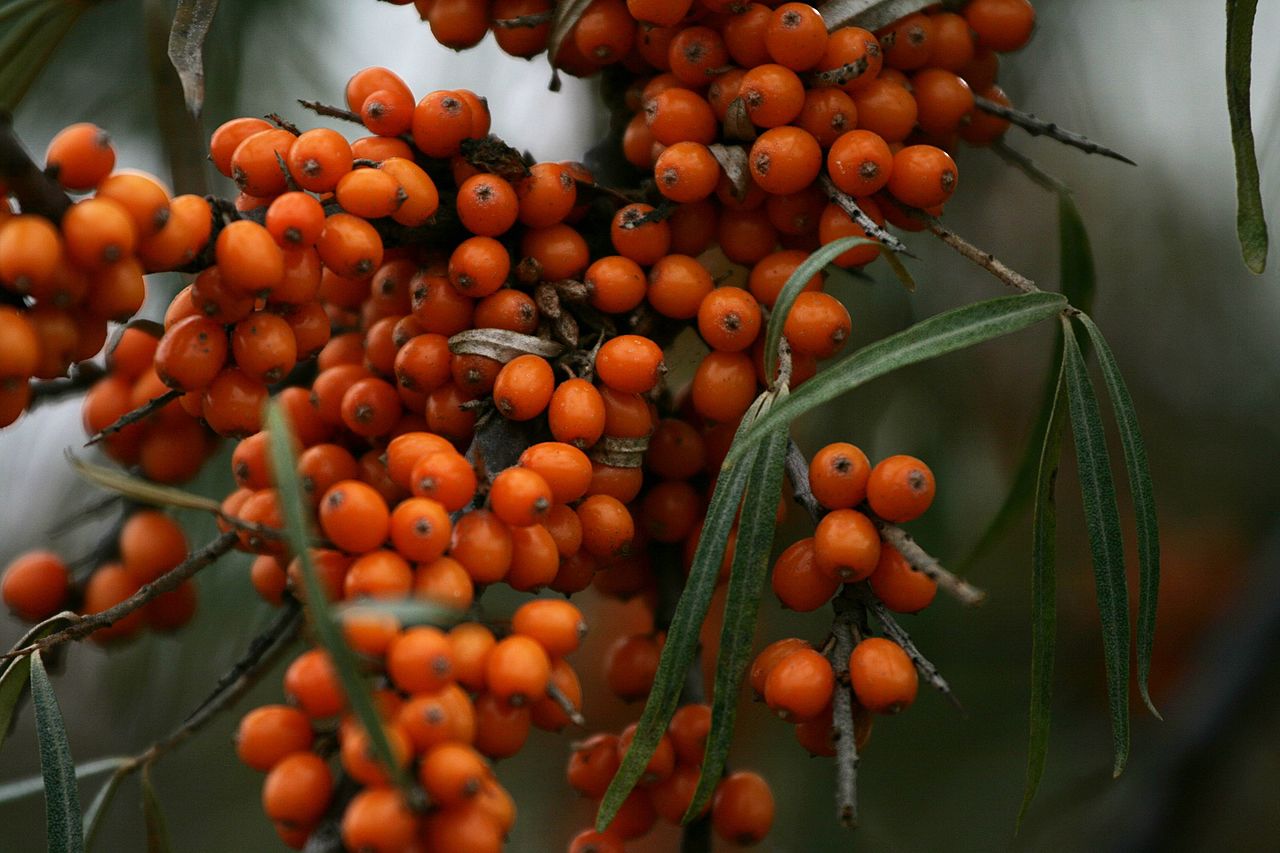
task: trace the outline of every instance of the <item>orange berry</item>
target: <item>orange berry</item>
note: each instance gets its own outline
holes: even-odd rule
[[[872,469],[867,483],[867,499],[874,513],[887,521],[901,523],[913,520],[921,515],[929,508],[935,495],[936,487],[932,472],[925,463],[914,457],[903,455],[896,455],[883,460]]]
[[[918,687],[918,675],[910,658],[900,646],[886,638],[872,637],[861,641],[850,654],[849,667],[850,682],[860,705],[874,713],[895,713],[906,708],[914,701]]]
[[[56,613],[64,606],[69,586],[69,569],[60,557],[48,551],[32,551],[20,555],[5,568],[0,585],[0,596],[8,608],[22,619],[31,622],[38,622]]]
[[[888,186],[889,192],[899,201],[911,207],[928,208],[943,204],[953,194],[958,182],[958,170],[950,155],[941,149],[931,145],[913,145],[900,149],[894,156],[894,163]]]
[[[351,553],[361,553],[372,550],[382,544],[387,537],[390,513],[382,496],[371,486],[357,480],[345,480],[337,483],[327,490],[321,500],[319,514],[320,526],[325,535],[338,547]]]
[[[486,681],[489,693],[499,700],[518,705],[528,705],[543,697],[550,679],[551,663],[546,651],[534,639],[516,634],[506,638],[496,644],[489,654],[486,663]]]
[[[965,19],[976,35],[979,44],[983,47],[994,51],[1007,52],[1018,50],[1028,41],[1035,23],[1035,11],[1029,0],[974,0],[963,9]]]
[[[428,626],[417,626],[406,630],[393,640],[388,649],[386,660],[387,671],[395,685],[408,693],[428,693],[437,691],[449,684],[452,679],[452,648],[446,635],[438,629]]]
[[[305,132],[296,137],[279,135],[283,131],[272,131],[284,148],[278,152],[284,156],[291,176],[300,188],[311,192],[322,193],[334,191],[340,182],[352,169],[353,154],[350,145],[342,135],[332,129],[316,128]],[[276,195],[286,188],[281,174],[278,186],[274,181],[265,181],[259,186],[269,186],[271,190],[263,195]],[[280,171],[273,158],[276,174],[280,176]],[[243,148],[237,150],[237,155],[242,154]]]
[[[605,682],[610,691],[626,702],[633,702],[645,698],[651,690],[660,658],[661,648],[653,636],[642,634],[618,637],[606,650],[604,658],[604,668]]]
[[[861,449],[849,443],[837,442],[825,446],[814,455],[809,466],[809,484],[815,498],[827,509],[853,508],[865,500],[870,469],[869,461]]]
[[[235,736],[236,752],[241,761],[255,770],[268,771],[283,759],[291,754],[310,750],[313,740],[313,734],[310,721],[306,715],[294,708],[282,705],[265,705],[249,712],[241,720]]]
[[[838,509],[824,516],[817,526],[814,536],[814,558],[817,569],[831,579],[844,583],[856,582],[865,579],[873,572],[880,557],[880,537],[874,525],[864,514],[851,509]]]
[[[347,849],[364,851],[368,853],[395,853],[409,848],[414,844],[418,834],[419,819],[409,807],[401,791],[388,787],[371,787],[357,793],[346,806],[341,823],[341,838]]]
[[[179,565],[186,558],[188,550],[187,539],[181,527],[168,516],[158,511],[146,510],[137,512],[130,516],[121,529],[119,537],[120,559],[125,569],[140,585],[154,580]]]
[[[737,771],[728,775],[717,784],[712,805],[712,825],[718,835],[734,844],[749,845],[757,843],[767,835],[772,825],[775,812],[774,798],[767,782],[760,775],[747,771]]]
[[[292,826],[311,826],[319,820],[327,808],[333,792],[333,777],[325,760],[310,752],[300,751],[287,756],[276,763],[265,779],[262,794],[263,810],[271,820]]]
[[[661,379],[666,370],[661,348],[650,339],[637,335],[621,335],[606,342],[598,351],[595,362],[596,371],[601,381],[613,389],[627,393],[644,393],[654,388]]]
[[[894,160],[888,144],[877,134],[868,130],[852,130],[837,138],[827,155],[828,174],[839,189],[856,197],[871,195],[885,186],[891,178]]]
[[[543,412],[550,402],[554,389],[554,374],[550,365],[545,359],[536,355],[526,354],[517,357],[503,366],[496,377],[493,390],[494,404],[503,416],[516,421],[530,420]]]
[[[509,527],[488,510],[474,510],[463,515],[454,525],[449,554],[462,564],[476,583],[492,583],[503,579],[511,566],[513,543]]]
[[[290,664],[285,673],[283,681],[285,693],[295,699],[307,716],[313,718],[325,718],[335,716],[343,711],[346,705],[345,695],[329,657],[322,649],[312,649],[303,653]]]
[[[819,570],[816,565],[814,539],[810,537],[795,542],[780,555],[774,565],[771,577],[772,589],[785,607],[801,612],[813,611],[827,603],[839,589],[840,583]]]
[[[570,602],[553,599],[539,599],[525,603],[512,616],[512,628],[517,633],[531,638],[538,642],[551,657],[558,658],[576,651],[588,628],[580,611]]]
[[[799,127],[786,126],[772,128],[764,132],[752,145],[748,159],[751,174],[757,185],[767,192],[776,195],[785,195],[801,191],[812,183],[823,165],[821,148],[813,135]]]
[[[772,60],[795,71],[808,70],[818,64],[825,54],[828,39],[827,28],[822,16],[817,10],[805,3],[784,3],[774,10],[765,32],[765,45]]]
[[[764,683],[764,698],[769,707],[786,720],[795,721],[810,719],[819,715],[830,701],[834,687],[834,675],[831,665],[821,653],[809,648],[802,648],[794,651],[775,664],[769,671]]]

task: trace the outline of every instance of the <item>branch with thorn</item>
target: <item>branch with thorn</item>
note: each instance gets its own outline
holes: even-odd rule
[[[97,444],[109,436],[119,432],[131,425],[146,419],[157,412],[166,405],[182,396],[183,392],[177,389],[171,389],[147,402],[135,409],[123,415],[115,421],[102,429],[87,440],[84,446],[88,447]]]
[[[1134,161],[1112,149],[1095,142],[1080,134],[1060,127],[1056,123],[1043,120],[1031,114],[1013,108],[981,96],[975,96],[976,108],[1015,124],[1032,136],[1045,136],[1090,154],[1099,154],[1132,165],[1137,165]]]

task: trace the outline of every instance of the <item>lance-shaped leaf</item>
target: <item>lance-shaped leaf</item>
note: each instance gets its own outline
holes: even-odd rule
[[[188,110],[194,115],[200,114],[204,98],[203,46],[218,7],[218,0],[178,0],[169,39],[168,55],[180,78]]]
[[[17,705],[25,691],[31,670],[31,659],[29,655],[8,661],[0,672],[0,747],[7,738]],[[78,620],[78,615],[71,612],[65,611],[49,618],[33,627],[13,646],[13,650],[22,649]]]
[[[1265,269],[1268,250],[1268,241],[1252,127],[1250,102],[1252,41],[1257,0],[1228,0],[1226,5],[1227,27],[1226,50],[1226,94],[1235,160],[1237,187],[1237,230],[1244,260],[1251,271],[1260,275]]]
[[[170,853],[172,846],[167,826],[160,803],[151,778],[149,765],[144,765],[141,774],[142,809],[146,834],[146,843],[147,853]]]
[[[31,686],[45,795],[47,839],[48,850],[58,853],[81,853],[84,849],[81,815],[75,769],[60,708],[40,654],[36,653],[31,656]]]
[[[1115,489],[1099,406],[1083,355],[1068,320],[1063,319],[1065,375],[1084,513],[1092,557],[1101,627],[1113,739],[1113,774],[1119,776],[1127,762],[1129,747],[1129,717],[1128,696],[1130,631],[1122,536]]]

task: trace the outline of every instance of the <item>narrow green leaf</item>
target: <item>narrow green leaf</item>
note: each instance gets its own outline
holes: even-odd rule
[[[1031,657],[1028,763],[1023,798],[1017,820],[1020,825],[1032,802],[1045,768],[1049,739],[1056,630],[1056,532],[1057,528],[1055,488],[1060,462],[1062,436],[1064,425],[1065,361],[1060,354],[1057,359],[1058,369],[1048,416],[1041,437],[1038,470],[1036,477],[1032,535],[1032,572],[1031,599],[1032,652]]]
[[[59,705],[40,654],[36,653],[31,656],[31,684],[45,793],[47,838],[48,849],[57,853],[84,853],[80,805],[75,770]]]
[[[341,681],[349,706],[365,730],[378,760],[412,803],[417,797],[412,781],[394,758],[381,721],[373,703],[368,685],[360,674],[357,658],[345,641],[340,626],[317,575],[310,554],[311,533],[304,506],[291,439],[295,434],[280,403],[273,401],[267,406],[266,421],[270,436],[270,458],[285,521],[285,536],[291,550],[300,561],[306,597],[305,604],[311,615],[311,625],[320,644],[327,652]]]
[[[765,376],[772,377],[776,375],[780,344],[786,319],[796,299],[809,281],[835,259],[845,252],[862,245],[882,246],[878,242],[865,237],[852,236],[839,239],[823,246],[813,252],[795,269],[779,292],[771,310],[766,332],[764,351],[765,365]]]
[[[153,115],[165,153],[174,192],[204,195],[209,192],[203,128],[199,119],[186,109],[182,82],[168,56],[168,45],[171,35],[170,0],[144,0],[143,6],[147,62],[152,86]]]
[[[25,691],[27,685],[31,667],[30,656],[26,656],[8,661],[0,672],[0,746],[2,746],[8,735],[18,703]],[[65,611],[43,621],[32,628],[12,647],[11,651],[23,648],[54,632],[63,628],[80,618],[70,611]]]
[[[1003,537],[1033,497],[1041,458],[1041,438],[1045,433],[1056,396],[1061,369],[1062,349],[1059,342],[1056,356],[1046,377],[1034,424],[1004,501],[960,568],[962,574]],[[1060,277],[1061,292],[1074,307],[1086,312],[1091,309],[1096,289],[1096,277],[1090,242],[1081,216],[1069,192],[1058,190]]]
[[[100,487],[119,493],[136,501],[156,506],[168,506],[200,510],[216,513],[221,509],[218,501],[175,488],[152,483],[115,468],[94,464],[75,456],[68,451],[66,455],[69,464],[78,475]]]
[[[335,616],[340,620],[350,614],[393,616],[402,627],[417,625],[428,625],[447,628],[465,619],[465,611],[454,609],[437,602],[411,598],[399,599],[362,600],[337,604],[333,608]]]
[[[0,57],[4,57],[4,66],[0,73],[0,105],[7,109],[13,109],[18,105],[49,62],[57,48],[86,7],[78,3],[58,3],[55,8],[37,13],[37,28],[29,31],[15,49],[7,53],[0,49]]]
[[[717,480],[684,589],[676,605],[652,688],[638,723],[634,739],[601,802],[596,819],[597,830],[605,831],[639,780],[678,706],[681,691],[697,648],[699,633],[717,583],[721,562],[747,480],[748,466],[723,467]],[[766,398],[762,395],[744,417],[733,441],[739,442]]]
[[[754,460],[745,487],[745,495],[727,592],[713,697],[711,724],[699,781],[683,821],[688,822],[698,817],[711,797],[722,773],[731,743],[742,679],[749,665],[758,610],[768,572],[776,525],[775,521],[789,436],[785,429],[779,429],[766,440],[763,450]]]
[[[1129,747],[1128,683],[1129,679],[1129,621],[1122,537],[1116,495],[1099,407],[1084,359],[1068,320],[1063,319],[1064,356],[1069,405],[1084,512],[1090,543],[1101,626],[1113,736],[1113,774],[1119,776],[1127,762]]]
[[[1257,0],[1227,0],[1226,8],[1227,26],[1226,51],[1226,94],[1235,160],[1237,187],[1237,230],[1244,260],[1251,271],[1258,275],[1264,271],[1268,252],[1268,238],[1252,129],[1250,98],[1252,41]]]
[[[1139,566],[1139,598],[1137,636],[1137,660],[1139,689],[1144,702],[1154,716],[1161,718],[1149,694],[1148,682],[1155,635],[1160,574],[1160,544],[1153,486],[1144,442],[1131,396],[1124,382],[1114,355],[1103,335],[1091,318],[1083,314],[1078,317],[1086,329],[1097,351],[1104,379],[1108,388],[1124,454],[1135,515]]]
[[[147,853],[168,853],[173,850],[167,826],[160,803],[150,776],[150,764],[142,766],[141,778],[142,806],[147,845]]]
[[[118,770],[107,779],[94,797],[84,815],[83,822],[83,830],[86,851],[92,850],[102,824],[102,820],[115,796],[121,782],[128,775],[127,771]]]
[[[203,46],[218,6],[218,0],[178,0],[168,44],[168,55],[180,78],[188,110],[194,115],[198,115],[203,105],[204,90]]]
[[[871,344],[845,357],[810,380],[755,421],[741,438],[736,438],[724,463],[725,468],[731,466],[780,425],[785,425],[818,406],[869,381],[899,368],[920,362],[1020,330],[1057,314],[1067,305],[1065,298],[1057,294],[1040,292],[1000,297],[944,312]]]
[[[902,260],[895,252],[885,250],[882,253],[887,263],[907,292],[914,293],[916,289],[916,283],[908,268]]]
[[[41,792],[44,788],[44,781],[42,775],[0,785],[0,803],[8,802]],[[104,772],[117,769],[130,761],[128,757],[116,756],[96,760],[77,765],[74,769],[76,779],[85,779]]]

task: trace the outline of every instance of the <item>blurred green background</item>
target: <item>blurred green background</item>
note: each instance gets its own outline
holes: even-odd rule
[[[1011,131],[1010,143],[1073,187],[1092,239],[1100,285],[1095,315],[1125,370],[1146,433],[1161,517],[1165,561],[1154,685],[1164,724],[1135,709],[1133,757],[1123,778],[1112,782],[1097,615],[1069,448],[1060,483],[1059,643],[1052,743],[1041,793],[1019,835],[1013,835],[1025,767],[1029,646],[1029,518],[971,571],[990,602],[968,611],[945,599],[905,624],[955,688],[965,712],[924,691],[909,713],[878,721],[859,773],[862,826],[852,835],[834,825],[832,763],[809,757],[761,706],[743,707],[732,764],[763,771],[780,795],[775,829],[761,847],[775,851],[1268,850],[1280,848],[1280,690],[1280,334],[1280,276],[1247,274],[1235,240],[1233,167],[1222,84],[1222,4],[1190,0],[1039,0],[1039,32],[1028,49],[1003,61],[1001,81],[1015,103],[1117,148],[1139,162],[1136,169]],[[270,112],[313,125],[294,98],[340,101],[342,83],[358,67],[386,63],[418,92],[463,85],[490,97],[496,133],[541,158],[579,158],[604,132],[592,85],[571,79],[557,96],[545,91],[546,65],[509,59],[491,44],[458,55],[438,47],[412,10],[366,0],[224,2],[208,42],[206,132],[229,117]],[[939,500],[912,532],[946,563],[959,564],[999,505],[1027,438],[1048,364],[1052,331],[1048,325],[883,379],[796,426],[806,452],[834,439],[854,440],[874,459],[902,451],[926,458],[939,478]],[[55,681],[77,760],[136,752],[176,726],[272,615],[250,592],[246,556],[234,555],[200,576],[201,607],[193,625],[176,638],[146,637],[109,655],[91,644],[72,649]],[[145,7],[166,11],[164,1],[112,0],[86,12],[16,112],[18,131],[36,151],[64,124],[88,119],[112,130],[122,164],[167,175],[145,47]],[[240,714],[232,712],[159,764],[154,778],[179,852],[278,849],[258,802],[260,776],[237,763],[228,738]],[[0,561],[48,541],[49,529],[94,498],[62,463],[63,448],[81,443],[76,401],[40,409],[0,435]],[[946,212],[949,225],[1046,287],[1057,286],[1056,201],[987,151],[963,151],[962,188]],[[908,236],[919,291],[906,295],[882,266],[873,284],[848,280],[835,287],[853,311],[857,346],[943,309],[997,294],[1002,286],[925,236]],[[592,815],[562,779],[568,737],[535,733],[528,749],[497,771],[520,804],[512,851],[558,851]],[[1254,57],[1254,120],[1267,209],[1279,216],[1280,53],[1261,48]],[[20,852],[44,847],[39,796],[0,806],[1,848]],[[116,797],[101,850],[143,849],[135,780]],[[39,772],[29,707],[0,757],[0,784]],[[821,639],[827,615],[785,615],[767,598],[757,642],[792,634]],[[586,711],[593,728],[615,730],[636,711],[589,688]],[[69,558],[86,553],[103,531],[99,522],[58,538],[54,546]],[[225,453],[212,463],[197,487],[216,495],[230,483]],[[597,635],[575,662],[589,679],[607,638]],[[588,592],[582,597],[598,624],[625,616]],[[238,710],[280,698],[279,681],[269,677]],[[1280,29],[1278,4],[1263,3],[1256,23],[1259,35]],[[662,829],[634,850],[675,850],[678,835]],[[4,615],[0,643],[8,646],[24,628]],[[208,520],[191,518],[194,542],[210,535]]]

